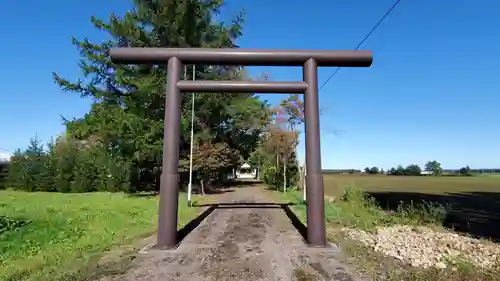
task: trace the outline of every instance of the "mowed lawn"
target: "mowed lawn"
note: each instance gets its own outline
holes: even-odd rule
[[[130,196],[123,194],[101,193],[73,194],[47,193],[32,193],[9,191],[0,191],[0,280],[64,280],[71,277],[72,272],[80,270],[93,261],[102,253],[116,245],[133,241],[133,238],[153,233],[157,223],[158,198],[148,196]],[[179,199],[179,226],[186,224],[198,214],[200,208],[186,208],[186,196],[182,193]]]

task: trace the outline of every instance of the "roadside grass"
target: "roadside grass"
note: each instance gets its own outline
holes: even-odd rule
[[[457,261],[455,268],[439,269],[434,268],[426,269],[419,269],[411,267],[397,260],[378,253],[356,241],[346,238],[342,230],[343,228],[360,229],[370,232],[379,227],[397,225],[426,226],[438,230],[443,230],[442,224],[450,207],[433,202],[425,202],[416,204],[402,204],[395,210],[385,210],[380,207],[375,199],[359,189],[346,186],[342,195],[335,199],[327,198],[325,202],[325,218],[327,226],[327,233],[329,241],[338,244],[345,253],[346,262],[353,265],[357,270],[372,280],[401,281],[464,281],[468,280],[483,281],[489,281],[500,280],[500,268],[491,270],[479,269],[466,262]],[[280,199],[295,203],[291,208],[301,220],[306,224],[306,206],[302,202],[302,191],[292,190],[286,193],[279,192]]]
[[[397,211],[387,211],[377,206],[375,199],[369,196],[359,189],[353,188],[346,188],[344,193],[340,198],[333,200],[325,200],[325,218],[329,227],[338,228],[347,227],[370,231],[379,226],[386,226],[399,224],[416,225],[422,225],[435,227],[444,220],[447,211],[445,207],[434,203],[428,203],[424,205],[417,205],[413,204],[407,205],[400,205]],[[297,203],[302,201],[302,192],[292,191],[285,193],[280,193],[281,198]],[[294,209],[305,222],[306,208],[305,204],[294,204]]]
[[[152,235],[156,229],[158,204],[157,197],[151,196],[133,196],[115,193],[96,193],[74,194],[48,193],[31,193],[12,191],[0,191],[0,252],[0,280],[12,281],[23,280],[51,281],[64,280],[87,280],[88,275],[96,273],[88,269],[95,268],[103,254],[121,245],[133,243],[138,239]],[[187,196],[181,193],[179,200],[179,227],[183,226],[198,215],[200,208],[187,208]]]

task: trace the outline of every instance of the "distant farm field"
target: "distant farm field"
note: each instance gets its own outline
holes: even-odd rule
[[[324,174],[325,195],[336,197],[340,196],[346,187],[354,187],[362,190],[374,198],[380,207],[395,210],[404,205],[424,204],[425,205],[437,203],[445,207],[448,211],[443,224],[448,227],[480,237],[490,238],[500,241],[500,233],[498,229],[500,222],[500,176],[486,175],[466,177],[443,176],[439,177],[429,176],[396,176],[374,175],[342,175]]]
[[[413,192],[431,194],[455,193],[468,192],[500,192],[500,177],[491,175],[464,177],[442,176],[443,177],[425,176],[397,176],[375,175],[337,174],[324,174],[325,195],[336,196],[347,186],[359,188],[369,192]]]

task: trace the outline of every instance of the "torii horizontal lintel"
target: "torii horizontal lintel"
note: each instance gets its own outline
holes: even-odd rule
[[[314,59],[318,66],[335,67],[369,67],[372,63],[373,56],[371,51],[361,50],[300,50],[278,49],[252,49],[230,48],[153,48],[147,47],[141,48],[133,47],[131,48],[125,47],[123,48],[111,48],[110,53],[110,57],[114,63],[127,64],[145,64],[149,63],[160,64],[165,64],[170,58],[175,57],[179,59],[183,63],[188,63],[222,65],[268,66],[303,66],[305,62],[310,59]]]
[[[225,93],[246,93],[244,92],[253,93],[303,93],[307,90],[308,84],[305,82],[286,82],[264,81],[205,81],[201,80],[195,81],[185,80],[177,81],[177,86],[181,92],[203,92],[214,93],[218,92]]]

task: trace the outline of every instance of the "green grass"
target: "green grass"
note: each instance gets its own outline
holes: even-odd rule
[[[368,196],[358,189],[349,187],[344,190],[344,194],[334,201],[325,200],[325,220],[328,226],[336,229],[344,227],[355,228],[369,231],[379,226],[388,226],[398,224],[436,226],[443,222],[447,211],[443,206],[431,203],[422,205],[401,205],[396,211],[386,211],[379,207],[374,199]],[[280,193],[280,197],[284,200],[295,203],[293,207],[294,211],[305,224],[306,222],[306,205],[301,203],[302,199],[302,191],[291,191],[286,193]]]
[[[0,216],[13,225],[18,225],[0,233],[0,280],[77,280],[74,274],[91,265],[104,252],[115,246],[132,241],[137,238],[155,232],[158,206],[156,197],[145,196],[141,197],[122,194],[102,193],[72,194],[48,193],[30,193],[10,191],[0,191]],[[179,200],[179,226],[184,225],[196,216],[200,210],[196,208],[187,208],[185,195],[181,194]]]

